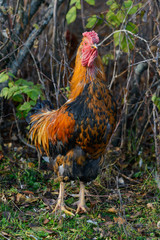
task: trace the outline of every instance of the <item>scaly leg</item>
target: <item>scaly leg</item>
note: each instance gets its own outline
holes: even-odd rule
[[[74,214],[70,211],[68,211],[70,210],[74,210],[69,208],[70,207],[65,206],[64,201],[64,188],[65,184],[64,182],[60,182],[60,187],[59,194],[58,198],[57,203],[53,211],[51,212],[53,213],[57,211],[59,209],[61,211],[65,212],[67,214],[74,216]],[[67,210],[67,208],[70,209],[68,210]]]
[[[86,205],[85,202],[85,186],[83,182],[80,182],[80,188],[79,197],[78,206],[76,212],[76,213],[83,212],[87,212],[89,210]]]

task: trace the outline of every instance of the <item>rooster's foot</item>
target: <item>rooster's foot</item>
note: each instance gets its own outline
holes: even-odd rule
[[[57,203],[53,211],[51,212],[54,213],[58,211],[63,212],[71,216],[75,216],[74,215],[72,212],[73,210],[74,212],[74,210],[65,205],[60,205],[62,204]]]
[[[76,214],[81,213],[85,213],[89,212],[89,208],[85,205],[83,205],[79,204],[76,211]]]

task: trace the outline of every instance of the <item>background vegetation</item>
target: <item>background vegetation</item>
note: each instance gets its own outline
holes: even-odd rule
[[[159,239],[160,220],[159,195],[160,181],[159,177],[160,169],[160,50],[160,4],[158,0],[123,0],[55,0],[51,1],[43,0],[1,0],[0,5],[0,20],[1,24],[0,39],[0,173],[0,239],[154,239]],[[61,106],[69,96],[69,82],[73,72],[76,50],[81,40],[82,32],[95,29],[100,38],[99,51],[103,61],[108,82],[108,87],[112,92],[118,104],[118,117],[117,126],[106,152],[104,165],[98,178],[87,186],[87,203],[91,210],[87,215],[71,217],[51,214],[51,209],[56,200],[58,185],[54,180],[51,173],[46,170],[45,162],[30,143],[27,138],[28,131],[25,117],[38,98],[50,100],[56,108]],[[67,184],[66,202],[72,206],[75,197],[73,193],[78,193],[78,183]]]

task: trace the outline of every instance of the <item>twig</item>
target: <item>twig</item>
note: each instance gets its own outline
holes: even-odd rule
[[[25,28],[26,30],[26,27],[30,19],[32,18],[39,8],[39,6],[46,0],[32,0],[31,5],[28,4],[27,10],[24,11],[23,18],[22,20],[23,24],[20,24],[16,23],[14,29],[12,29],[10,43],[5,45],[7,48],[8,49],[12,48],[13,42],[17,42],[17,36],[20,36],[20,34]],[[3,54],[6,55],[7,51],[6,52],[6,48],[4,48]],[[8,64],[11,65],[11,64],[12,63]],[[14,19],[13,22],[14,23]],[[12,25],[14,26],[14,24]],[[14,51],[13,52],[14,54]]]
[[[85,1],[81,0],[81,16],[83,29],[83,30],[87,29],[85,28],[85,24],[84,11],[84,2]]]
[[[18,70],[18,69],[26,57],[28,53],[30,48],[32,47],[35,40],[41,33],[43,30],[47,25],[52,17],[53,14],[51,10],[44,16],[44,17],[38,29],[34,29],[29,36],[27,40],[24,44],[24,45],[21,50],[20,50],[16,60],[13,61],[11,65],[11,71],[15,76]]]
[[[23,214],[25,213],[22,211],[21,210],[15,203],[14,201],[11,201],[16,208]]]
[[[16,4],[15,14],[14,15],[13,19],[12,28],[14,29],[15,22],[16,18],[16,16],[18,12],[20,1],[21,0],[18,0]]]
[[[116,33],[119,33],[124,32],[126,34],[130,34],[136,38],[140,39],[140,40],[145,42],[150,53],[153,58],[154,58],[153,53],[151,51],[147,40],[139,36],[138,35],[131,32],[127,30],[123,29],[121,30],[117,30],[113,32],[108,36],[101,42],[97,45],[100,46],[107,40]]]
[[[148,125],[152,114],[150,114],[150,116],[148,118],[146,123],[144,127],[141,135],[138,141],[136,148],[136,152],[138,152],[140,145],[141,142],[144,134]]]
[[[32,145],[27,143],[21,136],[21,134],[17,119],[14,107],[13,108],[13,112],[15,119],[16,124],[18,132],[18,136],[22,143],[23,143],[29,147],[36,150],[36,148]]]
[[[160,132],[160,126],[159,129],[159,133],[157,130],[157,124],[158,126],[157,122],[159,122],[160,122],[160,121],[158,121],[158,112],[157,115],[157,119],[156,116],[156,107],[154,103],[153,104],[153,118],[154,126],[153,130],[154,136],[155,148],[155,152],[157,163],[157,171],[159,176],[160,172],[160,144],[159,144],[160,142],[158,138],[158,136]]]
[[[56,53],[56,44],[57,30],[57,0],[52,0],[53,8],[53,35],[52,33],[53,39],[53,54],[55,57]]]
[[[0,48],[0,53],[4,47],[8,44],[9,40],[9,37]]]
[[[124,217],[127,224],[127,221],[125,213],[125,209],[124,209],[121,195],[118,183],[118,176],[116,178],[117,190],[119,197],[120,203],[120,207],[119,216],[122,218],[120,211],[121,212],[123,213],[123,219]],[[128,239],[128,235],[125,224],[123,223],[122,222],[123,229],[127,239]]]
[[[42,85],[43,89],[45,89],[45,85],[43,80],[42,80],[40,72],[36,61],[35,58],[30,49],[29,50],[30,54],[34,62],[37,72],[38,77],[40,82]],[[50,101],[50,97],[49,96],[48,91],[45,91],[46,99]]]
[[[1,233],[0,234],[3,238],[4,238],[8,240],[10,240],[12,239],[5,236]]]
[[[120,172],[118,172],[120,175],[131,182],[133,182],[139,184],[139,182],[125,175]]]

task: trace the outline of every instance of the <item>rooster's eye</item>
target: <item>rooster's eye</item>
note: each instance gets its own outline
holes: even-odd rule
[[[84,42],[85,47],[87,44],[87,42]]]

